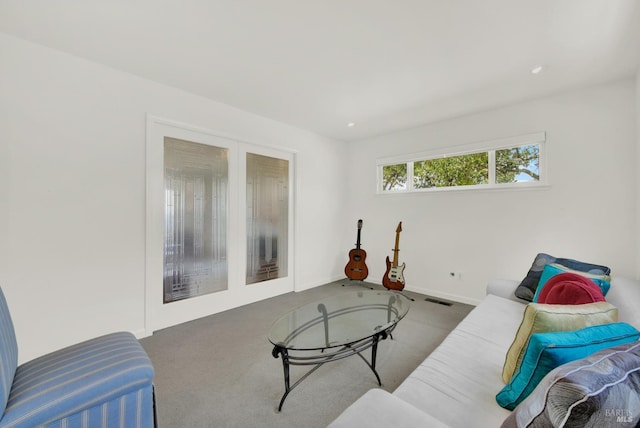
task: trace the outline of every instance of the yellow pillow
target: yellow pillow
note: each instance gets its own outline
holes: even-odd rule
[[[527,305],[523,318],[513,342],[508,351],[503,369],[502,378],[505,383],[509,383],[513,375],[520,366],[525,351],[531,335],[537,333],[571,331],[594,325],[599,325],[618,321],[618,309],[606,301],[586,304],[574,305],[560,305],[531,303]]]

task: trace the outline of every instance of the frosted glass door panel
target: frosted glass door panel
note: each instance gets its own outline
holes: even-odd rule
[[[289,183],[289,161],[282,159],[260,155],[252,153],[247,153],[246,174],[247,238],[247,265],[246,284],[252,284],[288,276]]]
[[[227,245],[227,212],[229,184],[228,175],[228,149],[166,137],[164,141],[164,171],[165,193],[164,232],[164,303],[180,300],[224,290],[228,287]]]

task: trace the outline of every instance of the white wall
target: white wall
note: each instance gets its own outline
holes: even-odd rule
[[[636,276],[637,248],[636,179],[637,146],[635,105],[637,98],[634,80],[624,81],[528,102],[349,144],[351,218],[362,217],[368,227],[363,230],[363,244],[366,251],[371,280],[380,282],[385,269],[384,259],[393,247],[395,229],[398,221],[404,221],[400,242],[400,262],[406,262],[406,288],[443,298],[474,302],[482,298],[487,280],[493,277],[520,279],[526,274],[536,253],[540,252],[608,265],[616,275]],[[546,130],[550,188],[545,190],[507,191],[443,192],[408,195],[375,195],[376,159],[424,151],[444,146],[464,144],[525,134]],[[450,278],[449,272],[461,273],[461,279]]]
[[[636,200],[636,227],[637,235],[636,240],[637,244],[636,277],[640,278],[640,168],[637,168],[640,163],[640,69],[636,76],[636,140],[637,138],[636,152],[637,191]]]
[[[251,143],[288,148],[297,152],[297,250],[295,261],[296,289],[301,290],[337,279],[343,272],[335,250],[342,238],[335,226],[343,216],[343,208],[346,202],[344,144],[171,88],[5,35],[0,33],[0,51],[2,55],[2,76],[0,80],[1,204],[0,254],[2,273],[1,284],[9,302],[18,337],[21,362],[86,338],[117,330],[144,332],[145,234],[145,130],[147,113],[219,132]]]

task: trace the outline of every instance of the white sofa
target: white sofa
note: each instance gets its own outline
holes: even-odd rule
[[[520,324],[527,302],[514,296],[514,291],[520,281],[504,280],[492,280],[487,287],[487,296],[410,375],[392,394],[382,389],[371,389],[346,410],[328,426],[332,428],[361,427],[465,427],[499,427],[511,412],[497,405],[495,396],[504,386],[501,375],[505,357]],[[615,276],[611,282],[611,288],[606,297],[607,301],[619,309],[619,321],[629,323],[640,330],[640,282]]]

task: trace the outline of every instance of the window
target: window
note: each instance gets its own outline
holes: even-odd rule
[[[384,180],[383,185],[383,190],[387,191],[402,190],[407,190],[407,163],[401,163],[403,164],[390,165],[386,165],[382,167]]]
[[[482,152],[434,159],[418,161],[414,162],[414,177],[413,181],[415,189],[420,189],[438,187],[463,186],[484,184],[488,183],[488,152]]]
[[[540,180],[539,168],[540,164],[540,144],[521,146],[518,147],[496,150],[495,155],[496,179],[496,183],[531,182]]]
[[[379,181],[378,188],[380,193],[395,192],[410,192],[440,190],[496,188],[539,186],[544,184],[544,144],[546,138],[544,132],[460,147],[456,147],[456,153],[447,152],[443,150],[407,156],[402,160],[378,160]]]

